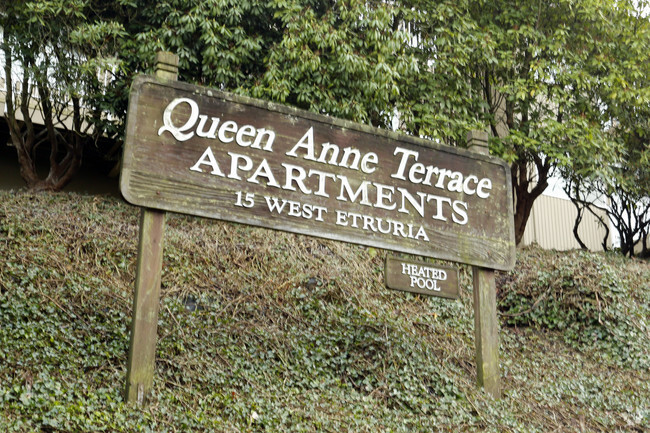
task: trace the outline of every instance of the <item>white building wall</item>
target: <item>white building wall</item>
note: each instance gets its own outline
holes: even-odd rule
[[[528,221],[522,242],[523,245],[537,244],[541,247],[547,249],[565,250],[581,248],[573,234],[573,225],[578,212],[570,200],[543,194],[535,201],[530,217]],[[579,234],[581,239],[591,251],[603,251],[602,243],[606,233],[605,229],[594,215],[587,210],[579,227]],[[603,221],[607,221],[606,213],[602,212]],[[611,235],[607,246],[611,246]]]

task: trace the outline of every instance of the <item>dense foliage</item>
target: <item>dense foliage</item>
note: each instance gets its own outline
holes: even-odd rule
[[[93,133],[121,139],[130,83],[135,74],[150,72],[157,50],[176,52],[180,59],[179,79],[297,106],[313,111],[425,137],[451,145],[464,146],[468,130],[489,129],[491,152],[511,163],[514,195],[516,241],[521,240],[533,203],[545,188],[553,170],[562,170],[567,178],[602,179],[610,193],[648,196],[647,115],[650,104],[650,36],[648,18],[641,13],[648,3],[629,0],[563,0],[555,2],[488,0],[433,1],[425,0],[377,1],[275,0],[271,1],[191,0],[119,0],[110,5],[92,0],[30,0],[19,5],[14,2],[0,7],[0,23],[5,31],[3,49],[8,77],[23,67],[23,90],[35,81],[46,121],[54,103],[71,104],[78,108],[82,94],[87,111],[76,109],[72,118],[74,134],[64,141],[49,128],[47,136],[52,146],[51,173],[78,166],[81,149],[77,143],[84,125],[93,125]],[[42,185],[33,173],[33,157],[41,142],[30,122],[20,122],[11,102],[17,107],[35,92],[9,96],[9,120],[25,178],[31,186]],[[98,70],[110,72],[113,80],[102,85],[92,74]],[[69,179],[67,172],[55,183],[44,184],[56,190]],[[65,164],[56,160],[60,146],[67,148]],[[619,167],[632,167],[622,175]],[[648,235],[645,228],[635,238]]]
[[[81,165],[84,147],[104,133],[106,111],[102,102],[111,70],[117,66],[115,38],[123,35],[121,26],[109,17],[113,14],[104,2],[82,0],[66,1],[48,1],[4,2],[0,5],[0,26],[2,33],[0,44],[0,64],[3,65],[6,108],[4,115],[9,130],[11,143],[16,149],[22,177],[30,188],[46,190],[60,190],[70,181]],[[46,155],[47,168],[45,176],[37,163]]]
[[[123,50],[126,73],[119,81],[129,81],[131,74],[147,70],[158,50],[170,51],[180,56],[179,79],[293,105],[317,112],[384,127],[389,126],[397,99],[417,71],[416,61],[406,53],[407,35],[397,29],[399,22],[398,7],[379,2],[345,1],[340,2],[280,0],[266,2],[244,1],[217,1],[168,0],[155,3],[134,1],[134,14],[125,26],[130,36],[125,42],[129,50]]]
[[[643,262],[610,255],[522,250],[515,271],[499,276],[503,399],[495,401],[475,387],[472,302],[470,270],[460,268],[461,296],[457,301],[421,297],[387,290],[382,283],[383,251],[214,221],[170,215],[166,236],[154,394],[148,407],[140,410],[123,402],[138,221],[137,210],[114,197],[0,192],[0,316],[0,430],[10,432],[137,432],[233,432],[237,431],[300,432],[415,432],[434,431],[527,432],[568,431],[615,432],[642,431],[650,422],[650,372],[647,358],[650,266]]]
[[[641,15],[644,2],[567,0],[552,2],[467,0],[435,2],[413,0],[409,20],[419,38],[416,50],[418,58],[430,65],[418,83],[418,95],[428,95],[404,117],[408,131],[441,138],[453,144],[462,143],[467,126],[483,125],[491,130],[491,152],[510,162],[515,199],[515,227],[517,243],[521,240],[534,201],[545,189],[554,170],[561,170],[567,175],[612,179],[615,166],[642,163],[647,171],[647,160],[628,153],[624,144],[632,133],[636,138],[647,137],[649,129],[643,114],[650,105],[649,65],[650,41],[648,18]],[[635,177],[646,196],[650,188],[647,178]],[[647,149],[647,138],[641,138],[643,145]]]
[[[650,230],[650,98],[650,75],[647,70],[650,58],[647,42],[650,38],[650,21],[647,16],[641,17],[639,11],[625,9],[615,17],[617,25],[609,28],[606,38],[612,40],[603,49],[593,53],[589,63],[589,74],[597,78],[603,85],[591,87],[588,93],[594,107],[594,121],[605,131],[607,140],[613,144],[615,151],[614,155],[606,153],[596,158],[576,158],[562,170],[564,177],[569,180],[565,189],[574,202],[579,213],[591,212],[596,215],[606,214],[620,242],[620,249],[623,254],[635,255],[635,247],[643,255],[649,255],[648,234]],[[637,8],[648,10],[647,2],[641,2]],[[609,224],[603,221],[606,228]]]

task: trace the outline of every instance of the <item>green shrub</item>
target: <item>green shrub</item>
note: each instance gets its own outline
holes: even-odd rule
[[[650,328],[648,322],[650,315],[650,270],[647,263],[632,260],[627,273],[620,273],[624,259],[612,254],[601,254],[579,251],[560,253],[530,248],[519,251],[518,265],[513,272],[501,276],[498,305],[505,324],[511,326],[534,326],[544,329],[560,331],[567,342],[582,350],[593,352],[599,358],[634,368],[650,369]]]

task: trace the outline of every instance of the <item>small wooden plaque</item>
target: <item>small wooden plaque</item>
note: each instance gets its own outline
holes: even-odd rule
[[[455,268],[437,265],[423,261],[405,260],[391,256],[387,256],[385,263],[385,284],[390,289],[404,291],[431,296],[435,296],[452,299],[457,299],[459,295],[458,270]]]

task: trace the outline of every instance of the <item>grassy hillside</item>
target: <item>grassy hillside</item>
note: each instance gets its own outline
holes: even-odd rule
[[[649,432],[650,417],[650,264],[606,254],[545,252],[534,248],[519,251],[516,271],[498,275],[503,399],[493,400],[475,387],[471,271],[460,268],[461,299],[452,301],[389,291],[383,287],[383,251],[277,232],[175,215],[169,216],[166,234],[155,387],[150,405],[140,410],[122,401],[126,363],[139,211],[115,198],[60,194],[34,194],[0,191],[0,431],[37,432],[135,431],[152,432],[415,432],[446,431],[539,432]]]

